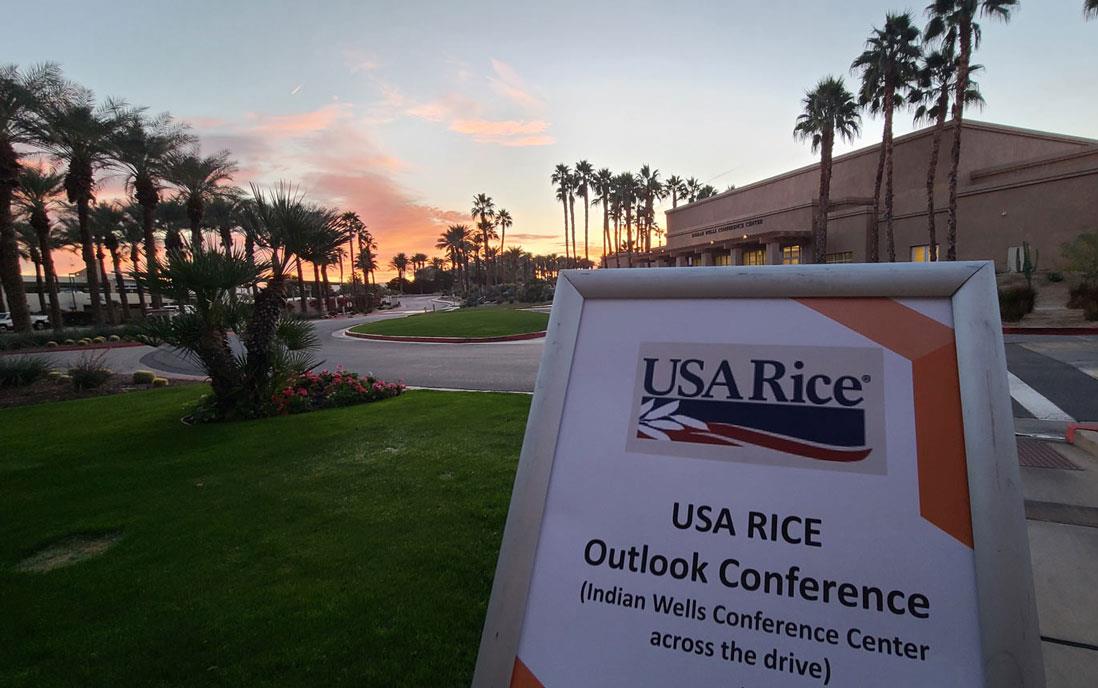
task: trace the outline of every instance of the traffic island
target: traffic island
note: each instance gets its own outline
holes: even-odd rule
[[[492,343],[518,341],[542,338],[546,335],[546,331],[541,331],[509,335],[481,337],[453,337],[447,336],[439,337],[373,334],[356,332],[349,328],[345,334],[354,338],[378,341],[399,342],[428,343],[456,344],[479,343]]]
[[[549,318],[548,314],[526,310],[517,306],[484,306],[426,313],[360,324],[347,330],[346,334],[352,337],[380,341],[457,344],[464,343],[484,343],[517,341],[544,337]]]

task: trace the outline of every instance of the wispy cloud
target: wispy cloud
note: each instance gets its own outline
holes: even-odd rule
[[[290,96],[294,96],[298,94],[302,91],[304,84],[299,82],[290,92]]]
[[[517,105],[529,111],[541,111],[544,107],[544,102],[532,93],[514,68],[501,60],[491,59],[491,65],[494,75],[487,77],[496,92]]]
[[[539,120],[497,120],[475,119],[455,119],[450,123],[449,130],[470,136],[477,142],[498,144],[506,146],[538,146],[552,144],[555,139],[545,134],[549,126],[547,122]]]

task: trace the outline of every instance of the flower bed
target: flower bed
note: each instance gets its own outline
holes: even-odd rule
[[[333,372],[325,370],[318,373],[308,371],[293,378],[285,387],[274,394],[271,400],[275,414],[284,415],[371,402],[398,396],[405,390],[404,383],[384,382],[369,375],[361,376],[357,373],[338,370]]]

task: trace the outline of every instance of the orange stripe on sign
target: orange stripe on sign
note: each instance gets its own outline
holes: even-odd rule
[[[514,667],[510,684],[510,688],[544,688],[544,686],[522,661],[516,657]]]
[[[891,299],[879,298],[809,298],[795,300],[808,307],[910,360],[912,365],[920,507],[921,516],[971,549],[973,542],[962,414],[954,333],[952,329]]]

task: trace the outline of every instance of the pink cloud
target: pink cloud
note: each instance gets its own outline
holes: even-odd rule
[[[476,141],[482,143],[491,143],[507,146],[537,146],[553,144],[555,139],[543,133],[550,127],[547,122],[539,120],[498,120],[476,119],[456,119],[450,123],[450,130],[470,136]]]
[[[299,114],[285,115],[263,115],[253,114],[249,116],[254,122],[251,128],[260,133],[280,135],[295,135],[327,129],[337,122],[349,117],[352,111],[352,104],[343,102],[334,102],[315,110]]]

